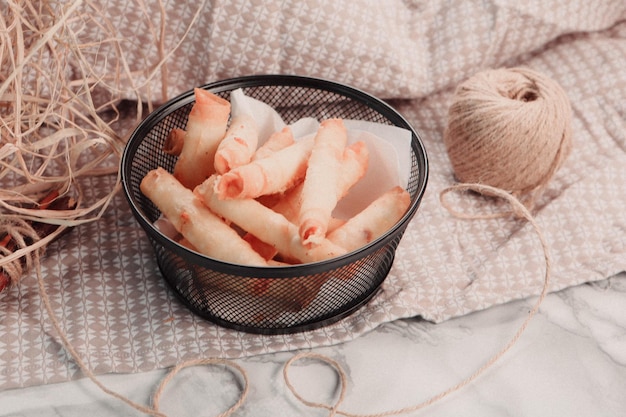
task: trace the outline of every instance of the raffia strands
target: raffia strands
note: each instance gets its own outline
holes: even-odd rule
[[[51,322],[63,345],[82,371],[105,393],[148,415],[165,416],[158,409],[158,400],[166,385],[180,369],[189,366],[221,364],[239,371],[244,379],[244,389],[238,401],[220,416],[225,417],[234,412],[244,401],[248,387],[245,371],[236,364],[218,359],[208,359],[180,364],[164,380],[155,394],[152,407],[137,403],[103,385],[95,376],[69,341],[53,312],[44,285],[40,256],[46,245],[66,228],[99,219],[120,186],[118,167],[126,136],[118,131],[121,99],[133,95],[136,102],[136,122],[142,119],[142,109],[152,110],[150,82],[160,74],[162,87],[161,98],[166,99],[166,60],[182,42],[204,7],[204,1],[199,2],[197,11],[183,37],[170,51],[166,51],[164,40],[166,24],[165,12],[161,3],[160,28],[152,30],[158,55],[154,63],[133,71],[126,60],[121,36],[91,1],[3,0],[0,4],[0,292],[7,284],[15,284],[28,269],[35,269],[40,295]],[[86,177],[111,174],[116,180],[110,190],[103,190],[100,194],[86,193],[81,184]],[[97,31],[99,42],[80,43],[80,33],[85,30]],[[71,200],[70,209],[49,210],[54,202],[41,197],[52,195],[57,202]],[[98,72],[103,59],[111,64]],[[59,226],[41,228],[42,224]],[[53,231],[38,234],[43,229]]]
[[[481,71],[458,86],[449,109],[447,128],[444,133],[444,140],[455,175],[460,182],[467,183],[485,184],[505,190],[522,199],[531,208],[537,195],[550,179],[571,151],[571,105],[565,92],[556,82],[537,72],[526,68],[511,68]]]
[[[17,250],[0,252],[0,271],[10,271],[12,284],[29,268],[31,261],[24,258],[43,248],[57,233],[47,236],[38,236],[29,225],[33,222],[53,223],[61,229],[99,219],[120,187],[118,167],[127,132],[120,128],[120,105],[123,99],[131,99],[136,123],[143,118],[142,112],[153,110],[151,87],[159,76],[162,89],[161,96],[166,98],[166,60],[180,44],[181,39],[167,51],[165,45],[166,16],[162,6],[159,27],[151,27],[157,53],[137,69],[137,63],[132,67],[126,58],[133,46],[126,43],[96,4],[88,0],[5,0],[0,3],[0,218],[0,241],[8,236],[17,244]],[[60,199],[70,196],[77,202],[75,210],[38,210],[38,201],[51,190],[58,190]],[[111,189],[85,192],[85,178],[109,174],[116,178]],[[85,43],[83,39],[99,39]],[[88,31],[91,36],[80,36]]]

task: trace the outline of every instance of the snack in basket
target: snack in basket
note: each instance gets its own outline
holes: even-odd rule
[[[233,117],[223,140],[219,144],[215,156],[214,163],[215,171],[220,174],[224,174],[234,168],[248,163],[251,159],[253,154],[257,148],[258,140],[258,130],[256,123],[252,117],[244,113]]]
[[[337,183],[341,169],[342,156],[347,142],[347,131],[341,119],[329,119],[322,121],[314,139],[314,145],[308,163],[300,198],[301,202],[298,221],[300,237],[304,245],[317,246],[324,240],[331,215],[338,201]]]
[[[346,147],[343,154],[340,167],[340,171],[336,178],[337,183],[335,189],[337,193],[337,201],[341,200],[348,192],[352,186],[364,176],[368,167],[369,153],[367,146],[363,142],[359,141],[352,144]],[[301,195],[304,183],[302,182],[282,195],[280,199],[272,205],[272,209],[286,217],[290,221],[296,223],[301,209]],[[328,225],[328,229],[331,229],[338,219],[331,218]]]
[[[308,159],[314,144],[313,138],[307,138],[296,142],[292,145],[275,152],[264,158],[255,160],[248,164],[236,168],[220,176],[216,182],[216,190],[220,198],[226,199],[245,198],[255,198],[265,195],[285,192],[305,177]]]
[[[196,100],[189,114],[182,148],[173,173],[180,183],[191,189],[203,181],[215,172],[214,164],[206,161],[213,161],[219,144],[225,135],[231,110],[230,102],[218,96],[200,88],[195,88],[194,92]]]
[[[282,130],[275,132],[267,139],[265,143],[258,147],[258,149],[253,153],[252,160],[262,159],[268,156],[277,151],[287,147],[287,146],[292,145],[295,141],[293,134],[290,128],[287,126],[282,129]]]
[[[232,117],[229,127],[225,109],[231,110],[226,101],[205,90],[195,88],[196,102],[192,108],[182,142],[182,148],[172,176],[163,167],[150,171],[141,182],[141,191],[154,203],[182,237],[180,241],[200,253],[222,261],[251,266],[269,266],[301,264],[325,260],[356,250],[382,235],[401,219],[411,203],[410,194],[402,186],[396,186],[379,196],[357,213],[345,218],[334,218],[333,211],[356,183],[363,178],[368,168],[369,148],[363,141],[348,143],[347,129],[342,119],[327,119],[319,123],[315,133],[295,140],[291,127],[278,128],[262,144],[253,118],[249,114]],[[175,149],[174,142],[181,141],[181,131],[174,129],[168,138],[172,143],[164,148]],[[238,289],[247,294],[259,293],[248,289]],[[266,284],[271,287],[272,278]]]
[[[267,266],[267,261],[257,253],[240,237],[238,233],[210,210],[193,194],[192,190],[185,187],[171,174],[161,167],[149,172],[143,179],[140,186],[141,190],[161,211],[164,216],[172,223],[176,230],[200,252],[206,255],[229,262],[246,265]]]
[[[365,245],[388,230],[396,224],[405,212],[410,203],[410,195],[401,187],[397,186],[380,196],[363,210],[332,231],[327,235],[327,239],[333,243],[349,251],[355,250]]]
[[[215,177],[211,177],[201,185],[195,188],[194,192],[204,203],[213,212],[238,226],[276,249],[281,258],[292,263],[303,263],[319,261],[338,256],[346,253],[345,249],[332,243],[323,237],[318,244],[309,246],[304,243],[299,237],[297,227],[282,215],[265,206],[252,198],[234,199],[220,199],[214,190],[215,186]]]

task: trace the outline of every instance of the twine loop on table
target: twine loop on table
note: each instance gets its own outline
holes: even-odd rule
[[[88,367],[67,337],[54,313],[51,303],[46,291],[38,253],[34,251],[34,264],[39,292],[46,311],[53,326],[64,347],[84,374],[104,393],[123,402],[132,408],[145,414],[158,417],[168,417],[159,410],[160,400],[165,388],[182,369],[193,366],[210,365],[222,365],[239,373],[243,381],[243,386],[238,400],[228,409],[216,417],[227,417],[234,413],[244,402],[249,390],[249,383],[246,371],[234,361],[218,358],[212,358],[189,360],[181,363],[171,369],[167,375],[163,378],[153,394],[151,407],[133,401],[125,396],[105,386]]]
[[[539,309],[548,292],[551,272],[551,259],[547,243],[543,233],[530,211],[520,200],[507,191],[483,184],[469,184],[461,183],[446,188],[440,194],[440,202],[453,216],[463,219],[488,219],[511,215],[522,218],[529,222],[535,231],[543,250],[545,265],[545,272],[542,289],[535,303],[522,323],[507,344],[492,356],[472,374],[460,382],[418,404],[412,406],[370,414],[352,413],[339,409],[340,404],[344,401],[347,380],[345,372],[339,363],[330,358],[320,354],[304,352],[294,356],[284,365],[283,374],[287,387],[300,402],[310,407],[328,409],[330,417],[341,415],[348,417],[382,417],[395,416],[417,411],[426,407],[469,385],[484,373],[510,350],[518,341]],[[296,362],[306,358],[318,360],[332,367],[340,378],[340,394],[335,404],[331,406],[306,400],[297,390],[289,378],[289,368]],[[502,199],[511,206],[511,211],[507,213],[467,214],[457,210],[445,199],[446,195],[453,192],[463,193],[469,191]]]
[[[441,205],[454,217],[469,220],[484,220],[509,217],[524,219],[534,228],[542,247],[546,267],[542,290],[536,302],[509,342],[467,378],[417,405],[373,414],[354,414],[338,409],[345,392],[345,373],[339,364],[321,355],[309,353],[297,355],[285,364],[284,375],[287,386],[297,399],[307,406],[328,409],[330,417],[340,414],[349,417],[374,417],[393,416],[419,410],[436,402],[472,383],[515,345],[538,310],[548,292],[551,272],[551,259],[545,237],[531,212],[539,195],[571,151],[571,106],[566,94],[558,84],[544,75],[526,68],[488,70],[478,73],[458,86],[449,109],[449,121],[444,133],[444,142],[458,183],[442,190],[439,196]],[[341,379],[341,394],[334,406],[307,401],[297,392],[288,378],[288,368],[296,361],[307,357],[317,359],[333,367]],[[451,192],[462,193],[473,192],[485,197],[501,199],[508,204],[509,210],[486,213],[466,213],[456,209],[445,197]]]
[[[329,417],[333,417],[337,414],[339,405],[343,402],[346,393],[347,377],[345,372],[340,364],[336,361],[324,355],[308,352],[304,352],[294,356],[287,361],[283,368],[283,375],[286,386],[298,400],[309,407],[326,409],[329,410]],[[299,394],[295,387],[290,380],[288,372],[292,365],[292,364],[305,358],[317,360],[333,368],[339,378],[340,391],[337,399],[334,405],[330,406],[326,404],[317,402],[309,401]]]
[[[249,383],[246,371],[241,366],[234,362],[229,360],[218,358],[210,358],[206,359],[199,359],[186,361],[172,368],[162,380],[152,397],[152,407],[155,411],[159,411],[160,398],[166,386],[182,369],[195,366],[218,365],[222,365],[235,370],[239,373],[244,383],[241,393],[237,402],[224,412],[218,415],[217,417],[228,417],[240,407],[244,402],[247,396],[249,389]]]

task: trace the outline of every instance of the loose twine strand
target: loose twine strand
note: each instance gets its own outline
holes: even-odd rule
[[[345,397],[347,378],[345,371],[339,363],[323,355],[310,352],[303,352],[296,355],[286,362],[283,369],[283,376],[287,387],[297,400],[312,408],[325,409],[329,411],[328,417],[339,415],[350,417],[379,417],[394,416],[416,411],[427,407],[461,389],[469,385],[482,375],[507,353],[518,341],[538,311],[549,290],[552,261],[544,234],[529,210],[520,200],[507,191],[484,184],[472,183],[459,183],[444,189],[440,194],[440,202],[453,216],[463,219],[488,219],[510,215],[522,218],[529,222],[533,228],[540,242],[543,252],[545,264],[545,272],[542,289],[535,303],[522,323],[509,341],[472,374],[460,382],[418,404],[398,409],[369,414],[352,413],[339,408]],[[289,370],[295,363],[306,359],[319,361],[331,367],[339,377],[340,392],[337,401],[332,405],[310,401],[300,394],[289,378]],[[470,191],[499,198],[510,205],[512,211],[508,214],[499,213],[495,214],[469,214],[458,211],[445,199],[446,195],[452,192],[467,192]]]
[[[416,405],[372,414],[352,413],[339,408],[346,396],[347,376],[340,363],[327,356],[312,352],[303,352],[295,355],[286,362],[283,368],[283,376],[286,386],[296,399],[308,407],[329,410],[329,417],[340,415],[348,417],[382,417],[399,415],[420,410],[429,406],[474,382],[508,352],[518,341],[539,309],[548,292],[551,272],[551,259],[546,241],[542,231],[527,207],[514,196],[503,190],[483,184],[457,184],[443,190],[440,195],[440,202],[453,216],[464,219],[482,219],[495,217],[490,215],[470,215],[455,210],[445,198],[448,193],[473,191],[483,195],[493,196],[503,199],[511,206],[513,214],[528,221],[535,230],[543,251],[545,264],[545,274],[541,293],[527,316],[508,343],[468,377],[460,382]],[[103,385],[82,359],[67,337],[55,315],[45,288],[41,268],[41,263],[36,259],[35,263],[39,292],[50,320],[63,345],[86,376],[104,393],[123,402],[136,410],[146,414],[162,417],[167,416],[159,410],[161,397],[166,387],[180,371],[188,367],[206,365],[222,365],[238,372],[244,383],[239,399],[227,410],[218,417],[228,417],[238,409],[246,400],[249,390],[249,383],[246,371],[234,361],[218,358],[197,359],[186,361],[172,368],[157,387],[152,398],[152,406],[147,406],[134,402],[125,396],[114,391]],[[298,392],[289,375],[289,371],[294,364],[305,359],[319,361],[331,367],[339,377],[340,392],[334,404],[330,405],[308,400]],[[34,255],[37,259],[39,255],[36,251]]]
[[[220,358],[213,358],[197,359],[185,361],[172,368],[161,381],[153,394],[150,406],[138,403],[104,385],[90,369],[68,338],[55,314],[45,287],[38,251],[34,255],[35,260],[34,265],[36,273],[39,293],[51,323],[65,349],[71,356],[75,363],[84,374],[90,380],[104,393],[126,404],[132,408],[145,414],[160,417],[167,417],[166,413],[160,412],[160,404],[161,398],[167,386],[182,369],[195,366],[222,365],[229,369],[237,372],[243,381],[243,387],[237,401],[225,411],[216,417],[228,417],[233,413],[244,403],[249,391],[249,382],[247,374],[243,368],[233,361]]]
[[[542,290],[536,302],[509,342],[466,379],[416,405],[372,414],[355,414],[339,409],[345,395],[346,374],[338,363],[320,355],[311,353],[301,353],[286,363],[283,373],[287,386],[296,398],[307,406],[329,410],[329,416],[342,415],[349,417],[378,417],[398,415],[422,409],[469,385],[484,373],[516,344],[537,312],[548,291],[551,272],[551,259],[546,241],[542,231],[531,213],[539,195],[571,151],[571,107],[568,97],[558,84],[544,75],[527,68],[512,68],[481,71],[461,84],[456,89],[443,139],[455,176],[460,182],[441,191],[439,196],[441,205],[453,216],[461,219],[480,220],[508,217],[523,218],[532,226],[541,244],[545,263],[545,273]],[[309,401],[299,394],[289,378],[289,368],[296,362],[306,358],[318,360],[331,366],[338,375],[341,388],[339,397],[333,405]],[[451,192],[474,192],[486,197],[492,197],[504,200],[511,209],[492,213],[464,213],[455,209],[445,198]]]

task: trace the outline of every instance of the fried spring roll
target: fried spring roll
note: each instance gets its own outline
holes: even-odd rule
[[[214,164],[216,172],[220,174],[225,173],[238,166],[244,165],[250,161],[258,145],[258,128],[254,119],[250,116],[246,114],[241,114],[233,117],[224,138],[219,144],[215,156]]]
[[[263,241],[250,233],[245,233],[242,238],[249,243],[251,247],[265,259],[268,261],[272,260],[277,254],[278,252],[274,246]]]
[[[300,237],[305,245],[319,245],[325,237],[329,220],[338,200],[338,192],[337,179],[340,174],[342,157],[347,141],[347,131],[341,119],[328,119],[321,122],[315,138],[315,143],[310,156],[301,194],[301,206],[298,221]]]
[[[173,176],[161,169],[149,172],[141,188],[151,199],[155,198],[164,212],[178,220],[175,224],[181,228],[180,234],[184,236],[178,240],[180,244],[203,254],[203,247],[198,247],[198,242],[205,247],[208,240],[212,240],[210,247],[225,253],[226,257],[212,251],[206,253],[210,256],[235,263],[259,266],[286,266],[286,264],[272,260],[267,262],[245,245],[240,245],[243,241],[235,231],[229,227],[194,196],[192,192],[178,183]],[[267,316],[271,316],[290,311],[296,312],[306,308],[317,295],[326,278],[322,277],[312,277],[296,278],[292,280],[264,278],[233,280],[226,279],[222,276],[211,275],[205,278],[199,291],[223,292],[229,297],[239,297],[240,302],[248,303],[250,309],[259,309],[258,318],[260,322]],[[260,303],[255,302],[258,297],[263,297],[264,301]]]
[[[340,169],[340,173],[337,178],[337,201],[344,197],[353,185],[357,183],[365,174],[367,170],[369,158],[369,150],[364,142],[359,141],[347,146],[344,152]],[[276,204],[271,206],[273,210],[284,215],[290,221],[296,223],[300,212],[301,204],[301,196],[303,185],[302,183],[287,191],[284,195]]]
[[[306,172],[308,159],[313,145],[313,137],[297,141],[292,145],[273,153],[268,157],[256,160],[236,168],[218,177],[215,186],[219,198],[225,199],[255,198],[265,195],[283,192],[302,179]]]
[[[230,113],[230,103],[216,95],[200,88],[196,88],[194,92],[196,100],[188,117],[185,136],[181,152],[174,168],[174,176],[187,188],[192,189],[214,173],[214,160],[216,151],[225,134]]]
[[[195,189],[194,193],[216,214],[223,217],[263,241],[274,246],[280,255],[286,259],[293,260],[304,263],[324,260],[347,253],[344,249],[323,238],[317,246],[309,248],[303,245],[298,235],[297,227],[283,216],[277,213],[252,198],[240,199],[219,199],[215,191],[215,177],[211,177]]]
[[[266,261],[257,253],[230,227],[220,218],[210,211],[192,192],[177,181],[175,177],[162,168],[158,168],[149,172],[143,179],[140,185],[141,191],[153,202],[176,229],[197,251],[205,255],[227,262],[245,265],[258,266],[267,266]]]
[[[167,137],[163,146],[163,152],[167,154],[175,156],[179,156],[182,150],[186,133],[184,129],[175,128],[170,131]]]
[[[327,233],[327,234],[333,231],[346,223],[347,220],[343,219],[335,218],[333,216],[329,222]]]
[[[344,224],[328,234],[327,239],[349,251],[355,250],[378,238],[399,221],[410,205],[410,194],[400,186],[396,186],[379,197],[371,203],[364,209],[353,217],[347,220]]]
[[[295,143],[292,131],[289,127],[284,127],[283,129],[274,133],[267,139],[265,143],[258,148],[253,155],[252,160],[262,159],[270,155],[275,152],[285,148]]]

